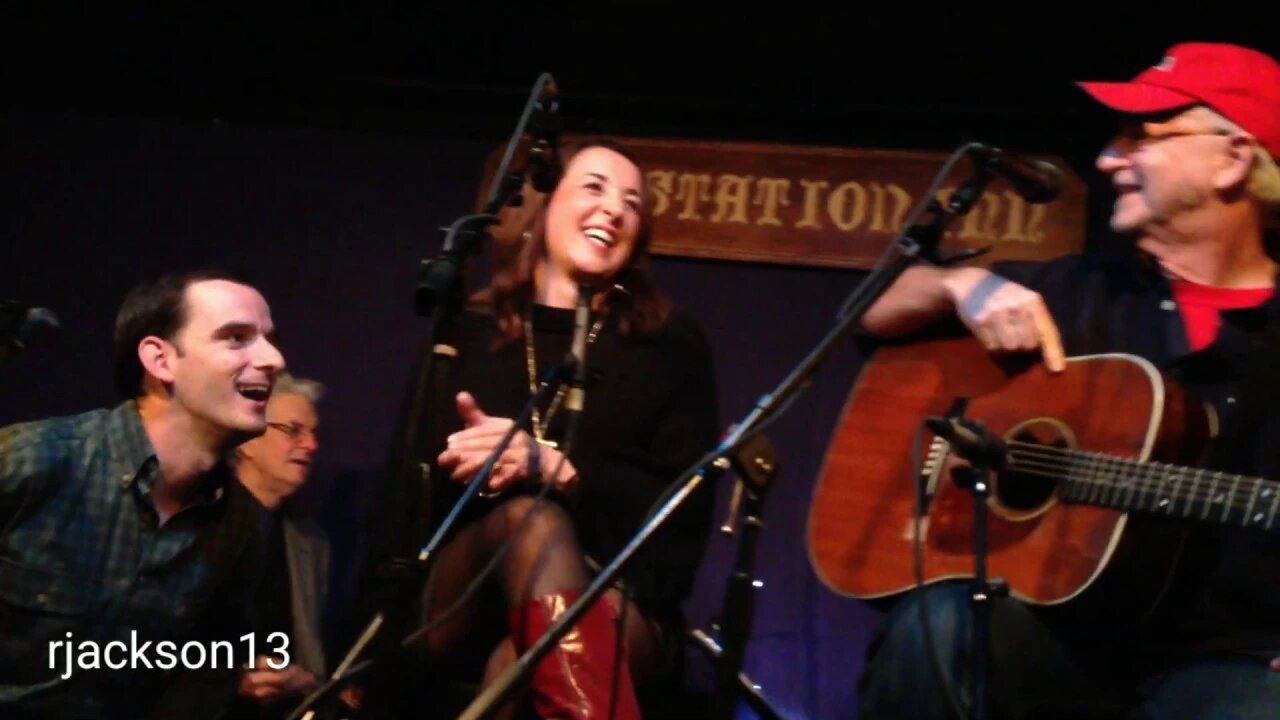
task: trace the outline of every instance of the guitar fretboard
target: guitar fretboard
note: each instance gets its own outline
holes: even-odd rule
[[[1010,442],[1011,471],[1056,478],[1061,481],[1058,496],[1067,501],[1157,514],[1172,517],[1272,530],[1280,506],[1280,483],[1246,476],[1158,463],[1150,463],[1098,453],[1062,449],[1022,442]]]

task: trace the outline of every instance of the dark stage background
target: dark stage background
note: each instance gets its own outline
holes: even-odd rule
[[[1129,77],[1155,61],[1167,44],[1190,37],[1237,40],[1275,51],[1237,15],[1229,24],[1160,29],[1137,20],[979,18],[940,9],[928,21],[846,9],[785,17],[716,14],[674,4],[613,2],[563,18],[527,8],[499,11],[482,32],[480,10],[385,7],[376,11],[173,11],[90,18],[25,18],[9,24],[19,53],[36,48],[9,81],[2,125],[5,189],[0,231],[0,297],[48,307],[62,319],[62,328],[0,366],[0,424],[110,405],[110,333],[116,307],[128,288],[155,270],[211,265],[232,267],[250,274],[270,302],[291,371],[325,382],[322,446],[314,481],[324,487],[321,515],[335,545],[335,604],[350,598],[370,485],[382,467],[413,359],[427,327],[411,306],[418,262],[439,249],[439,227],[472,210],[485,158],[512,130],[529,87],[540,71],[557,75],[568,131],[947,151],[970,139],[1061,157],[1090,183],[1094,227],[1110,200],[1088,165],[1106,135],[1107,118],[1069,84],[1073,80]],[[758,562],[760,588],[746,670],[787,718],[854,718],[857,675],[877,617],[874,609],[830,593],[816,578],[806,555],[804,533],[812,488],[832,427],[862,361],[849,341],[832,356],[812,387],[769,432],[783,467],[768,500]],[[714,346],[723,424],[738,420],[819,341],[860,272],[661,258],[654,269],[661,286],[700,319]],[[714,534],[688,609],[691,623],[704,628],[720,604],[736,541]],[[709,688],[709,665],[690,650],[689,681]],[[719,523],[730,487],[720,487]]]

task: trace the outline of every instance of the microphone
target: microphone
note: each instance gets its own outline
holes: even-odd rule
[[[548,75],[534,104],[527,128],[531,141],[528,153],[528,175],[530,183],[535,191],[545,194],[552,192],[559,180],[562,170],[559,152],[559,138],[564,126],[558,111],[558,87],[554,79]]]
[[[1024,200],[1031,203],[1046,203],[1055,199],[1061,190],[1062,174],[1058,167],[1046,161],[1018,157],[997,148],[973,142],[968,151],[975,159],[979,166],[1003,177]]]
[[[574,335],[572,341],[571,350],[574,366],[574,375],[572,383],[565,399],[565,411],[571,413],[581,413],[584,404],[586,379],[586,364],[585,360],[587,328],[590,317],[591,300],[594,292],[590,285],[583,283],[579,286],[578,302],[575,313]]]
[[[58,318],[52,311],[45,308],[23,306],[14,301],[6,301],[0,305],[0,354],[9,349],[17,351],[23,350],[36,336],[43,329],[57,329],[60,325]]]
[[[414,301],[417,315],[431,318],[437,309],[451,311],[457,308],[459,281],[465,259],[477,253],[488,228],[501,222],[497,214],[504,205],[518,206],[521,201],[519,189],[527,179],[538,192],[551,193],[561,174],[558,147],[562,123],[557,111],[558,88],[552,76],[545,73],[540,76],[527,101],[516,129],[509,141],[497,171],[482,213],[462,217],[445,229],[446,237],[440,256],[422,261]],[[521,143],[527,136],[529,143],[523,166],[511,172],[510,167]]]
[[[1001,438],[991,433],[977,421],[952,417],[925,417],[925,425],[937,435],[949,441],[958,455],[973,462],[998,471],[1008,467],[1008,447]]]

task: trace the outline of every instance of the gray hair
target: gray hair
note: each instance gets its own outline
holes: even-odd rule
[[[1265,222],[1268,228],[1275,229],[1280,228],[1280,166],[1272,155],[1256,139],[1252,144],[1255,158],[1246,182],[1246,191],[1264,206]],[[1197,106],[1188,112],[1218,125],[1219,129],[1233,133],[1252,134],[1215,110],[1206,106]]]
[[[286,371],[278,374],[273,390],[273,394],[292,394],[302,396],[313,404],[317,404],[319,400],[324,394],[325,388],[319,381],[295,377]]]

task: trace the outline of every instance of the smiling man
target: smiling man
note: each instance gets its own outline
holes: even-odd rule
[[[266,570],[253,602],[256,636],[275,639],[262,645],[265,652],[241,678],[239,689],[240,701],[233,713],[235,717],[284,717],[301,697],[313,690],[326,672],[320,625],[327,587],[328,542],[320,528],[290,499],[306,484],[318,445],[316,404],[324,391],[321,384],[284,373],[279,377],[267,407],[267,432],[238,448],[236,470],[241,483],[272,513],[265,554]],[[276,651],[284,647],[288,658]]]
[[[132,290],[117,313],[114,382],[125,400],[113,409],[14,425],[0,430],[0,714],[7,718],[212,717],[230,702],[203,689],[212,668],[241,657],[248,602],[241,592],[256,582],[263,509],[235,479],[225,459],[237,445],[267,429],[267,400],[285,361],[273,342],[274,328],[267,302],[257,290],[222,273],[166,275]],[[59,644],[76,647],[77,653],[54,653]]]
[[[1080,88],[1116,117],[1116,131],[1096,157],[1095,168],[1109,178],[1115,195],[1109,224],[1116,235],[1084,253],[1044,262],[1003,262],[989,268],[913,266],[871,307],[863,321],[870,334],[893,337],[921,328],[974,334],[991,352],[1038,351],[1050,371],[1062,371],[1068,358],[1107,352],[1140,356],[1212,408],[1216,430],[1204,469],[1280,480],[1280,295],[1276,291],[1280,264],[1280,63],[1265,52],[1232,44],[1187,41],[1173,46],[1130,81],[1081,81]],[[1017,600],[1021,588],[990,603],[989,674],[984,679],[992,718],[1104,717],[1274,719],[1280,711],[1280,539],[1257,531],[1194,522],[1209,515],[1187,509],[1170,518],[1132,513],[1098,583],[1060,606],[1045,607]],[[974,629],[969,583],[944,581],[903,595],[889,611],[872,646],[860,685],[860,719],[952,717],[954,704],[973,704],[978,685],[968,654]],[[1050,539],[1065,557],[1080,550],[1065,533]]]

